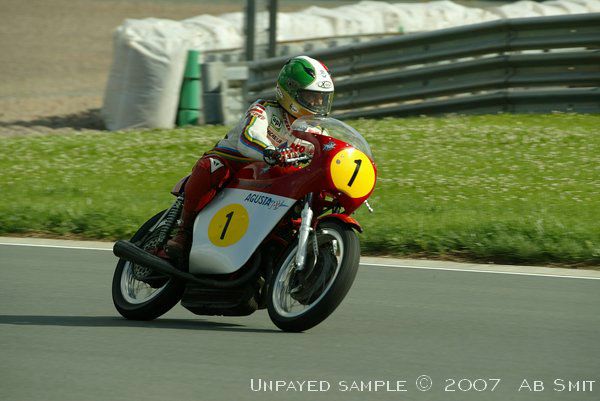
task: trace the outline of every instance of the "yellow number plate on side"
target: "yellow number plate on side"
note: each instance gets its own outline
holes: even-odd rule
[[[209,224],[208,231],[208,238],[215,246],[224,247],[230,246],[240,241],[247,231],[249,224],[249,216],[247,210],[240,204],[231,204],[222,208],[214,215]]]
[[[361,198],[370,193],[375,184],[375,171],[371,161],[366,154],[357,149],[351,148],[347,148],[338,152],[331,161],[330,170],[333,183],[338,190],[353,198]]]

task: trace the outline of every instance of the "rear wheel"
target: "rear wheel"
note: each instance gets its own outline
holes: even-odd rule
[[[318,324],[328,317],[339,305],[353,284],[358,268],[360,256],[360,249],[359,240],[356,234],[349,226],[337,221],[330,221],[320,224],[317,230],[318,256],[315,261],[311,244],[309,246],[307,261],[304,269],[300,272],[296,271],[295,258],[297,251],[297,245],[293,246],[283,257],[283,261],[275,272],[269,286],[268,301],[268,311],[271,319],[281,330],[296,332],[307,330]]]
[[[113,302],[117,310],[123,317],[133,320],[153,320],[170,310],[181,299],[185,285],[182,281],[162,275],[158,275],[151,270],[120,258],[113,277],[112,288]],[[157,214],[147,221],[130,240],[146,251],[162,248],[163,244],[158,243],[158,229],[146,236],[149,231],[156,223],[164,213],[164,211]],[[142,244],[137,242],[143,239]]]

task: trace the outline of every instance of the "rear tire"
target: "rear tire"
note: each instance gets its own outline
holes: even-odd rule
[[[157,284],[151,285],[136,278],[135,270],[143,268],[123,259],[119,259],[114,274],[112,284],[112,296],[115,307],[120,314],[127,319],[147,321],[155,319],[172,309],[179,301],[183,294],[185,283],[174,278],[166,277],[162,280],[158,278]],[[135,243],[143,238],[164,213],[164,211],[158,213],[146,222],[129,241]],[[160,246],[164,244],[156,244],[156,237],[150,234],[139,246],[145,250],[156,246]]]
[[[283,261],[275,271],[270,282],[267,300],[267,305],[270,318],[276,326],[285,331],[294,332],[299,332],[307,330],[315,326],[324,320],[337,308],[348,292],[353,283],[358,269],[360,257],[360,246],[357,234],[348,225],[335,221],[328,221],[319,225],[317,232],[319,247],[319,255],[312,271],[304,281],[305,286],[298,286],[297,272],[294,272],[295,257],[297,250],[297,244],[291,247],[283,257]],[[307,257],[307,263],[305,270],[309,269],[309,264],[312,257]],[[312,254],[312,244],[309,242],[309,254]]]

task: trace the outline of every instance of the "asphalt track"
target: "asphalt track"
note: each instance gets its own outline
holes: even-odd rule
[[[200,317],[178,306],[159,320],[147,323],[126,321],[118,315],[112,304],[110,285],[116,259],[106,250],[20,246],[0,244],[0,400],[21,401],[58,400],[339,400],[600,400],[600,275],[596,272],[568,272],[544,269],[484,267],[421,261],[410,264],[368,259],[368,263],[387,264],[398,266],[362,265],[354,287],[339,309],[325,322],[304,334],[279,333],[264,310],[244,318]],[[286,386],[278,391],[255,391],[260,380],[286,380]],[[420,392],[430,384],[422,375],[431,377],[431,389]],[[300,392],[300,384],[289,381],[307,381]]]

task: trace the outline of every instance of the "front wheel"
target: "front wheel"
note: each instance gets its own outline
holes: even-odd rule
[[[133,320],[153,320],[170,310],[181,299],[185,285],[182,281],[169,277],[158,275],[151,270],[120,258],[113,277],[112,288],[113,302],[117,310],[123,317]],[[150,252],[163,246],[159,241],[158,229],[150,234],[146,235],[165,212],[160,212],[147,221],[130,240],[134,244],[143,239],[139,246],[145,250]]]
[[[269,286],[268,301],[268,309],[269,315],[274,324],[284,331],[298,332],[310,329],[324,320],[334,311],[344,298],[352,285],[358,269],[360,256],[360,249],[359,240],[356,234],[349,226],[337,221],[328,221],[319,225],[317,230],[318,258],[314,259],[312,241],[309,245],[309,252],[304,270],[299,273],[296,269],[295,260],[297,245],[293,246],[283,257],[283,261],[277,269]]]

